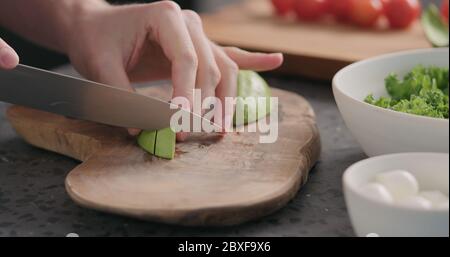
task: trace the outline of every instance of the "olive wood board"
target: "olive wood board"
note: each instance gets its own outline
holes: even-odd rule
[[[157,222],[190,226],[223,226],[239,224],[270,214],[287,204],[307,180],[308,173],[320,156],[320,138],[312,108],[304,98],[296,94],[273,88],[273,95],[279,97],[279,138],[274,144],[259,144],[260,133],[234,132],[224,136],[216,134],[194,134],[185,142],[177,143],[175,159],[171,160],[160,159],[150,155],[137,146],[136,139],[128,135],[125,129],[72,119],[19,106],[11,106],[7,111],[7,117],[15,130],[29,144],[73,158],[82,162],[67,175],[65,183],[68,194],[78,205],[97,210]],[[169,87],[159,86],[142,89],[142,93],[167,99],[170,94]]]

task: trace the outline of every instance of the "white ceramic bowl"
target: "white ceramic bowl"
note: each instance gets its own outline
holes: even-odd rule
[[[351,166],[344,174],[343,180],[345,199],[353,227],[358,236],[378,235],[382,237],[399,236],[449,236],[449,210],[425,210],[403,207],[374,200],[364,195],[360,194],[361,187],[374,180],[376,174],[387,171],[400,169],[409,171],[416,177],[419,183],[421,191],[428,190],[438,190],[448,195],[449,191],[449,155],[440,153],[405,153],[401,154],[394,154],[375,157],[359,162]]]
[[[417,50],[386,55],[356,63],[346,67],[337,73],[333,80],[333,91],[338,106],[347,126],[358,141],[367,155],[374,156],[384,154],[406,152],[436,152],[449,153],[449,121],[444,119],[431,118],[397,112],[370,105],[364,102],[367,95],[373,93],[375,97],[388,96],[385,86],[384,80],[391,72],[395,72],[401,77],[415,66],[421,64],[426,66],[430,65],[449,67],[449,48],[433,49]]]

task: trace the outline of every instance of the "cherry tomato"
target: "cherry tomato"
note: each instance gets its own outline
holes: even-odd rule
[[[271,0],[277,14],[283,16],[287,14],[292,10],[294,6],[295,0]]]
[[[305,20],[309,21],[316,20],[322,17],[326,13],[327,9],[328,1],[326,0],[296,0],[295,5],[294,7],[297,15],[300,20]]]
[[[421,12],[421,3],[417,0],[390,0],[387,6],[386,15],[389,21],[390,26],[397,29],[406,28],[410,26],[419,16]]]
[[[383,12],[383,6],[381,0],[351,0],[351,7],[350,18],[353,23],[360,26],[366,27],[370,27],[375,25]]]
[[[441,14],[443,18],[444,18],[447,23],[449,22],[449,0],[443,0],[442,4],[441,5]]]
[[[332,4],[335,0],[325,0],[325,14],[330,14],[331,12],[331,8]]]
[[[329,6],[330,12],[335,18],[336,20],[341,21],[348,21],[349,19],[351,8],[351,0],[330,0]]]
[[[390,1],[391,0],[381,0],[383,7],[383,14],[386,14],[387,7]]]

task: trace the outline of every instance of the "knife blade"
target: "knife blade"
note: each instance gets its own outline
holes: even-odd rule
[[[11,103],[83,120],[91,121],[108,125],[129,128],[137,128],[151,131],[170,127],[170,120],[173,114],[179,111],[185,111],[173,106],[168,102],[157,98],[146,96],[107,85],[56,73],[24,65],[18,65],[14,70],[0,70],[0,101]],[[191,120],[201,117],[189,111]]]

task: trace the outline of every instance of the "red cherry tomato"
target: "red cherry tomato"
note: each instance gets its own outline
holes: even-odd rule
[[[381,0],[351,0],[351,7],[350,18],[353,23],[357,25],[365,27],[369,27],[374,26],[383,12],[383,6]]]
[[[295,0],[271,0],[277,14],[283,16],[287,14],[292,10],[294,6]]]
[[[381,0],[383,7],[383,14],[386,14],[387,7],[390,1],[391,0]]]
[[[334,16],[336,20],[341,21],[345,21],[349,20],[350,13],[351,9],[351,0],[330,0],[329,7],[329,12]]]
[[[447,23],[449,22],[449,0],[443,0],[442,4],[441,5],[441,14],[443,18],[444,18]]]
[[[388,3],[386,11],[386,15],[392,28],[400,29],[409,27],[419,16],[422,9],[418,0],[392,0]]]
[[[331,12],[331,8],[332,4],[335,0],[325,0],[325,14],[330,14]]]
[[[305,20],[309,21],[316,20],[322,17],[326,13],[327,9],[328,1],[326,0],[296,0],[295,5],[294,7],[297,15],[300,20]]]

